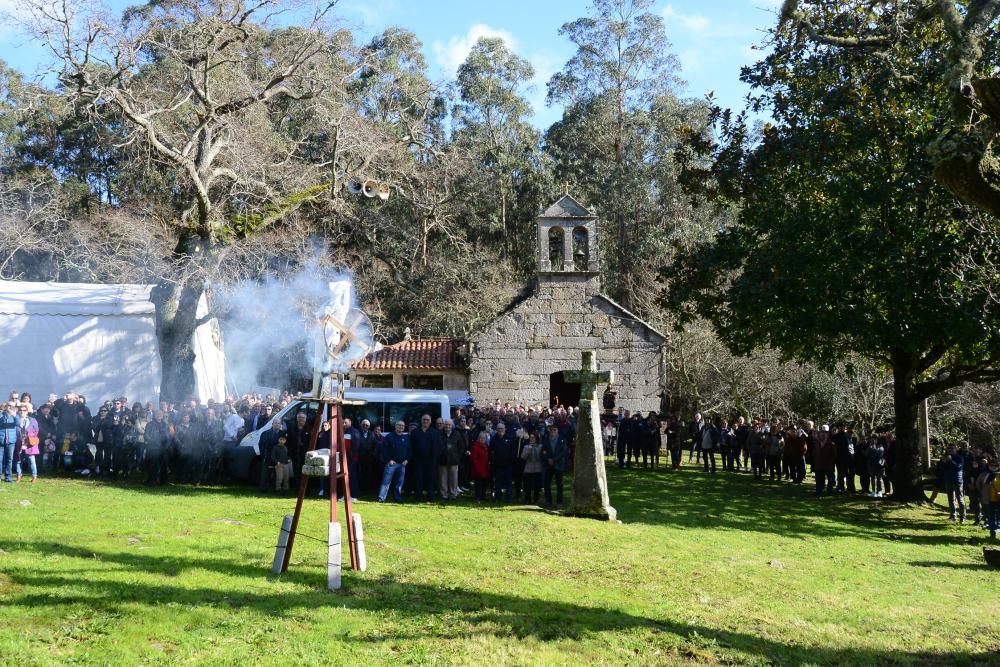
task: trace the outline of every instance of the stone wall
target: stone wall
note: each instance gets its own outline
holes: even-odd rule
[[[374,369],[358,370],[351,370],[351,380],[354,386],[361,387],[367,386],[365,377],[391,375],[393,379],[392,388],[401,389],[406,387],[405,376],[435,376],[442,377],[442,389],[447,390],[468,391],[468,378],[465,372],[458,370],[382,370]]]
[[[470,337],[470,364],[469,391],[479,403],[492,403],[495,399],[531,404],[548,404],[550,376],[554,372],[580,369],[582,350],[595,350],[599,370],[614,370],[619,405],[629,410],[657,411],[660,404],[659,394],[664,383],[663,350],[666,341],[662,336],[628,314],[597,292],[597,278],[586,274],[542,276],[535,294],[502,315],[485,329]]]

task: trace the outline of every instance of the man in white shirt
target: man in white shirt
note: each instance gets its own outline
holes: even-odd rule
[[[244,423],[244,419],[238,414],[227,407],[226,409],[229,413],[224,420],[224,442],[228,444],[236,444],[239,432]]]

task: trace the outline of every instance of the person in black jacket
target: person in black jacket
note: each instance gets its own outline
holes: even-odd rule
[[[833,443],[835,447],[836,459],[837,492],[842,493],[846,492],[855,493],[856,489],[855,484],[854,458],[855,458],[854,446],[847,428],[845,424],[841,423],[836,426],[836,430],[833,436]]]
[[[462,454],[462,437],[454,428],[454,422],[449,419],[444,422],[442,434],[438,441],[439,448],[436,458],[438,467],[439,485],[439,491],[442,500],[454,499],[458,498],[458,469]]]
[[[113,425],[108,408],[101,407],[92,421],[90,441],[96,445],[96,453],[95,457],[96,471],[97,476],[108,476],[112,465],[113,431]]]
[[[415,496],[419,499],[422,493],[426,493],[427,500],[432,502],[434,495],[434,482],[436,470],[435,454],[439,449],[440,432],[432,424],[432,418],[428,413],[422,416],[420,427],[410,434],[411,460],[410,467],[413,475]]]
[[[870,490],[870,476],[868,471],[867,458],[867,450],[870,444],[870,438],[863,438],[854,442],[854,449],[853,466],[859,478],[859,486],[861,493],[867,495]]]
[[[132,426],[130,412],[123,404],[121,400],[115,400],[109,416],[112,426],[112,456],[111,473],[116,479],[119,474],[126,473],[126,463],[128,452],[128,444],[126,440]]]
[[[643,450],[643,468],[650,467],[654,469],[658,468],[661,448],[660,425],[657,413],[649,412],[645,424],[645,438]],[[649,461],[647,465],[647,455]]]
[[[507,432],[506,426],[503,421],[498,421],[496,431],[490,440],[489,447],[489,460],[494,479],[494,497],[497,502],[501,501],[501,493],[505,502],[511,502],[513,493],[513,469],[517,448],[515,436]]]
[[[377,440],[374,432],[371,428],[371,422],[367,419],[362,419],[358,433],[357,449],[358,461],[358,477],[354,478],[354,471],[351,479],[352,493],[357,496],[372,494],[377,490],[378,477],[373,474],[377,466]]]
[[[892,494],[895,480],[896,466],[896,443],[894,434],[888,432],[883,439],[883,445],[885,452],[885,476],[884,474],[885,495]]]
[[[301,473],[306,453],[312,445],[312,425],[307,423],[308,419],[306,412],[298,412],[295,418],[295,423],[290,426],[287,433],[287,445],[292,465],[291,479],[296,479]]]
[[[280,418],[276,417],[271,421],[271,428],[263,432],[260,437],[258,445],[260,459],[260,469],[259,488],[263,491],[273,487],[270,483],[270,477],[274,471],[270,464],[271,458],[271,451],[277,444],[278,438],[282,432],[282,423]]]
[[[630,417],[629,411],[625,410],[622,419],[619,421],[617,430],[616,455],[619,469],[626,467],[626,458],[631,446],[635,422]]]
[[[556,423],[548,426],[547,433],[543,438],[541,452],[541,457],[545,467],[543,485],[544,485],[546,506],[552,507],[552,481],[556,480],[557,485],[556,505],[561,507],[563,503],[564,487],[563,476],[568,464],[568,454],[569,448],[566,440],[559,433],[559,429]]]
[[[290,459],[289,453],[286,445],[287,437],[286,433],[281,433],[278,437],[275,446],[271,448],[269,465],[274,468],[275,474],[275,493],[286,492],[289,490],[289,478],[288,471]]]
[[[159,410],[154,413],[153,419],[148,422],[145,429],[144,437],[146,452],[144,462],[146,469],[146,485],[161,485],[165,483],[167,478],[167,467],[164,454],[168,451],[169,435],[168,425],[165,420],[165,416],[163,410]]]
[[[52,412],[52,406],[46,403],[40,406],[35,412],[34,417],[38,425],[39,433],[38,432],[39,441],[44,443],[50,437],[54,442],[56,438],[56,420]],[[52,470],[56,470],[58,452],[43,451],[42,464]]]
[[[701,413],[697,413],[692,421],[687,424],[688,434],[690,445],[689,462],[697,456],[696,462],[700,462],[701,458],[701,432],[705,425]]]
[[[180,422],[174,427],[173,446],[174,479],[176,484],[185,483],[191,481],[194,470],[194,453],[198,437],[198,428],[192,422],[190,413],[185,411],[181,416]]]

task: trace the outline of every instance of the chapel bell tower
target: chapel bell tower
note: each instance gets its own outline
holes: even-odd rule
[[[593,292],[599,291],[599,267],[596,216],[570,195],[566,194],[547,208],[538,218],[538,273],[540,282],[564,282],[571,285],[577,284]]]

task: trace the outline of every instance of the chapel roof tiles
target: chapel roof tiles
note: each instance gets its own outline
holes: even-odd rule
[[[462,345],[460,340],[447,338],[405,340],[385,347],[352,364],[352,370],[464,370],[465,364],[460,352]]]

